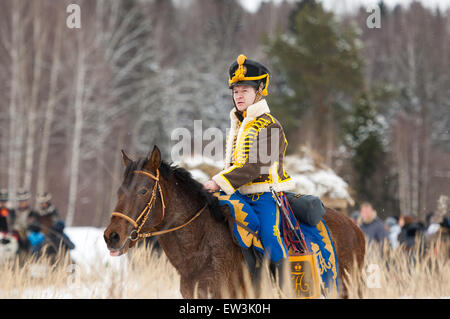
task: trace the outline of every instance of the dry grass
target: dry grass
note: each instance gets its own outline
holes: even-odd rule
[[[179,276],[170,264],[164,254],[160,256],[150,253],[149,249],[141,248],[133,251],[129,258],[123,256],[119,264],[100,263],[87,266],[73,264],[66,255],[61,258],[59,263],[55,266],[46,258],[32,258],[21,265],[17,259],[8,263],[0,265],[0,298],[130,298],[181,298],[179,291]]]
[[[73,265],[67,256],[62,256],[55,267],[45,258],[31,259],[21,266],[17,260],[0,265],[0,298],[170,298],[181,298],[179,291],[179,276],[163,253],[160,255],[150,252],[148,248],[139,248],[134,250],[119,268],[108,264],[99,264],[89,268]],[[356,285],[355,275],[350,278],[349,298],[450,298],[450,263],[447,255],[443,253],[444,247],[438,255],[428,254],[421,258],[418,249],[408,253],[401,249],[392,250],[386,249],[382,251],[370,244],[362,275],[363,285]],[[284,294],[277,288],[267,272],[263,275],[261,294],[256,294],[251,288],[248,298],[292,298],[293,294]],[[250,287],[248,278],[245,284]]]
[[[440,243],[440,248],[438,252],[430,248],[425,249],[425,243],[419,242],[414,249],[408,251],[402,247],[393,250],[386,244],[382,250],[379,245],[373,244],[368,245],[366,254],[364,270],[361,275],[362,279],[362,285],[356,285],[355,275],[351,276],[349,285],[350,289],[349,294],[349,298],[370,298],[374,299],[387,298],[450,298],[450,260],[448,254],[450,242]]]

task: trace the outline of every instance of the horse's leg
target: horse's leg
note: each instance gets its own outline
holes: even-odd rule
[[[180,292],[184,299],[201,298],[211,298],[216,299],[225,297],[230,298],[235,298],[239,297],[244,298],[248,298],[244,280],[245,280],[242,267],[232,266],[225,272],[214,269],[205,269],[203,273],[215,274],[215,277],[210,277],[194,278],[192,275],[188,276],[182,276],[180,279]]]
[[[192,279],[184,276],[181,276],[180,281],[180,292],[183,298],[188,299],[192,299],[194,296],[194,286],[192,283]]]
[[[248,298],[248,296],[246,288],[244,275],[242,267],[234,267],[230,269],[233,272],[228,275],[228,279],[222,281],[222,286],[226,290],[227,298]]]
[[[231,246],[232,250],[232,254],[227,259],[227,265],[223,269],[224,274],[223,281],[228,293],[230,296],[230,298],[249,298],[247,288],[247,286],[252,284],[251,274],[247,279],[243,272],[247,271],[241,249],[235,245]]]
[[[218,277],[216,281],[214,278],[204,277],[199,278],[191,275],[189,276],[184,276],[180,278],[180,291],[184,299],[201,298],[201,299],[208,298],[220,298],[220,284],[221,282]],[[203,273],[211,273],[214,270],[208,269]]]
[[[243,269],[243,261],[241,256],[237,256],[241,258],[228,258],[219,263],[214,263],[209,268],[204,270],[203,274],[198,283],[198,297],[203,298],[211,298],[215,299],[222,298],[246,298],[247,294],[245,289]],[[210,274],[206,276],[205,274]]]
[[[348,298],[348,290],[347,283],[350,278],[347,276],[355,275],[357,281],[356,284],[359,285],[359,274],[363,267],[365,251],[365,239],[363,234],[359,227],[352,222],[351,219],[343,214],[327,208],[324,219],[330,231],[332,239],[334,243],[337,255],[339,271],[338,277],[341,287],[341,298]]]

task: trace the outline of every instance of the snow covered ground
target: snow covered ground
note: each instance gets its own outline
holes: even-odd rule
[[[88,272],[94,268],[92,267],[107,266],[111,266],[117,270],[126,269],[127,265],[127,257],[126,255],[115,257],[110,256],[103,237],[104,229],[92,227],[67,227],[65,232],[73,242],[75,244],[75,248],[69,252],[72,258],[79,266],[84,268],[83,270]]]
[[[179,289],[179,276],[170,264],[164,254],[158,256],[143,248],[133,248],[133,256],[126,255],[115,257],[110,256],[103,238],[103,228],[85,227],[67,227],[65,231],[76,247],[69,252],[74,263],[69,262],[51,270],[47,262],[41,260],[14,268],[6,266],[0,270],[0,298],[22,298],[26,299],[43,298],[71,299],[78,298],[182,298]]]

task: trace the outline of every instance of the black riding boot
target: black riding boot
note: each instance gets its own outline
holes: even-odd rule
[[[253,249],[253,247],[247,249],[240,247],[245,261],[252,278],[252,285],[256,295],[259,295],[261,276],[263,255],[257,251]]]

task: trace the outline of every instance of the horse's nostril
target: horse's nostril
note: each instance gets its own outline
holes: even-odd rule
[[[112,232],[109,237],[111,244],[116,244],[120,241],[120,237],[118,233],[114,232]]]

